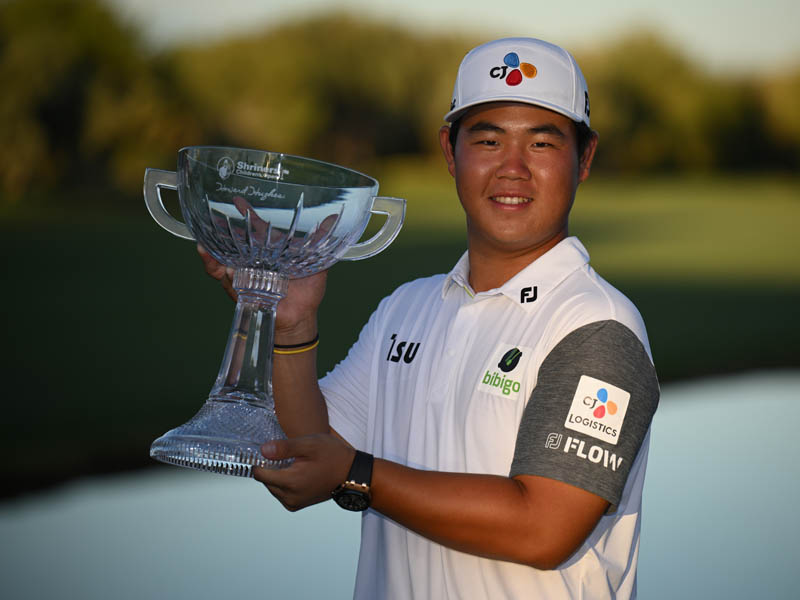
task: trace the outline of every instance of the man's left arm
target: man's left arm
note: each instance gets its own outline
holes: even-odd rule
[[[372,508],[417,533],[450,548],[485,557],[521,563],[545,570],[557,567],[581,546],[610,505],[618,505],[631,467],[647,432],[660,395],[655,370],[641,341],[628,328],[615,321],[601,321],[579,328],[561,340],[539,367],[537,384],[523,414],[509,476],[451,473],[415,469],[382,459],[375,459],[371,484]],[[295,510],[327,498],[341,480],[334,477],[352,463],[355,451],[334,435],[319,435],[267,444],[263,451],[268,458],[296,457],[293,466],[281,471],[260,471],[257,476],[288,509]]]
[[[543,569],[554,568],[571,555],[583,542],[608,508],[608,500],[574,486],[544,477],[521,475],[514,477],[429,471],[415,469],[382,459],[375,459],[371,484],[372,508],[421,535],[448,547],[475,555],[521,563]],[[289,510],[296,510],[329,498],[332,490],[341,483],[340,473],[347,470],[356,452],[333,433],[272,442],[265,445],[264,454],[271,458],[294,456],[294,464],[286,470],[260,470],[257,476]]]

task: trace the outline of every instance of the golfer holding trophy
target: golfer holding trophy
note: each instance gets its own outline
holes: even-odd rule
[[[372,199],[376,189],[346,170],[288,159],[267,160],[190,150],[180,156],[177,184],[185,216],[195,238],[209,251],[204,260],[207,272],[227,283],[225,265],[236,267],[232,283],[239,297],[229,348],[210,400],[193,421],[155,442],[153,454],[174,463],[252,475],[291,511],[331,498],[345,509],[363,511],[359,562],[354,597],[359,600],[524,598],[618,600],[635,598],[642,497],[652,418],[661,395],[644,323],[634,304],[590,267],[588,251],[567,226],[579,187],[589,176],[599,136],[590,128],[589,90],[577,62],[564,48],[533,38],[506,38],[482,44],[465,55],[457,72],[453,96],[441,99],[445,124],[439,129],[439,143],[465,215],[467,249],[451,271],[406,282],[381,301],[344,359],[319,382],[312,350],[317,340],[316,313],[324,291],[323,274],[294,281],[278,319],[274,394],[288,438],[282,440],[276,430],[253,432],[255,407],[269,407],[269,358],[253,354],[252,346],[270,335],[268,298],[280,298],[287,278],[310,274],[352,251],[364,257],[385,245],[401,223],[402,201],[394,210]],[[356,244],[370,211],[391,213],[384,231],[364,248]],[[259,460],[257,445],[246,443],[244,459],[227,440],[235,437],[267,440],[260,452],[279,469],[247,467]],[[269,182],[251,189],[251,180]]]

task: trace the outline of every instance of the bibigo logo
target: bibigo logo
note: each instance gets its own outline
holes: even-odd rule
[[[532,64],[525,62],[521,62],[519,56],[516,52],[510,52],[504,56],[502,66],[493,67],[489,72],[491,77],[497,79],[505,79],[506,84],[510,86],[518,86],[523,80],[523,76],[526,78],[534,78],[537,74],[537,68]]]
[[[606,382],[582,374],[580,379],[569,411],[564,426],[569,429],[574,430],[609,443],[616,445],[619,439],[619,435],[629,403],[630,393]]]
[[[524,381],[526,374],[526,366],[533,354],[530,348],[523,346],[516,346],[503,342],[496,346],[494,351],[489,355],[489,359],[481,373],[478,385],[479,390],[504,398],[519,398],[524,387]]]

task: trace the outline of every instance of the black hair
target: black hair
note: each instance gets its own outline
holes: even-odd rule
[[[594,134],[590,127],[583,121],[578,122],[572,121],[575,127],[576,139],[576,146],[579,160],[583,155]],[[461,117],[450,124],[449,131],[449,141],[454,152],[455,150],[456,141],[461,122]]]

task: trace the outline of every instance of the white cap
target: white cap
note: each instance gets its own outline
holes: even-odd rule
[[[562,114],[575,121],[589,124],[589,98],[586,82],[577,63],[570,53],[558,46],[534,38],[506,38],[489,42],[475,48],[466,54],[459,67],[450,110],[443,119],[448,122],[456,121],[470,107],[487,102],[504,101],[521,102],[543,107]]]

